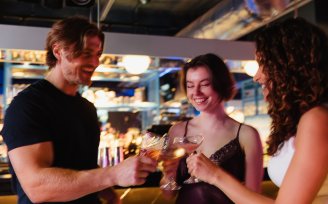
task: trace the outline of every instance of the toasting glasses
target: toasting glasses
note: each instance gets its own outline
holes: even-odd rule
[[[164,144],[164,141],[166,137],[166,135],[161,136],[161,135],[154,134],[149,132],[148,132],[143,135],[142,140],[140,152],[140,155],[144,155],[149,157],[153,159],[158,161],[160,154]]]
[[[167,134],[161,136],[150,133],[146,133],[143,138],[140,154],[145,155],[159,161],[159,163],[174,160],[181,159],[186,153],[189,154],[193,153],[199,146],[202,142],[204,138],[202,135],[196,135],[181,137],[173,137],[173,141],[169,141],[169,138]],[[169,182],[164,184],[160,186],[161,189],[166,190],[178,190],[181,188],[176,182],[173,177],[169,177]],[[198,181],[194,177],[191,177],[187,180],[183,183],[194,183]]]
[[[177,138],[175,138],[174,137],[173,142],[169,141],[168,136],[165,141],[166,141],[162,149],[160,157],[160,160],[164,162],[168,162],[181,159],[185,154],[185,149],[179,146],[179,141],[181,141]],[[181,188],[175,180],[174,177],[169,177],[169,182],[166,183],[160,186],[161,189],[166,190],[178,190]]]
[[[162,136],[157,135],[152,133],[148,133],[144,134],[143,139],[141,144],[141,148],[140,155],[145,155],[158,161],[158,169],[162,170],[162,166],[160,164],[164,162],[168,162],[182,158],[185,154],[185,149],[179,146],[177,143],[180,143],[181,140],[174,138],[173,142],[169,141],[169,137],[166,133]],[[164,184],[160,186],[161,189],[166,190],[178,190],[181,188],[175,181],[173,177],[169,177],[169,182]]]
[[[204,138],[201,134],[197,134],[197,135],[188,136],[176,138],[176,144],[180,147],[184,148],[187,154],[192,154],[200,145],[203,142]],[[186,184],[190,184],[200,182],[194,177],[192,176],[183,182]]]

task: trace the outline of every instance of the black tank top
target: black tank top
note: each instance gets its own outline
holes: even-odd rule
[[[190,177],[187,167],[186,162],[186,158],[182,158],[180,162],[177,172],[177,183],[183,187],[179,191],[177,199],[176,204],[230,204],[234,203],[218,188],[205,182],[201,182],[193,184],[183,184],[183,181]],[[239,141],[239,132],[242,125],[240,123],[237,134],[236,138],[232,140],[209,157],[213,161],[227,172],[238,179],[239,181],[244,182],[245,178],[245,155],[244,151],[241,147]],[[184,136],[188,135],[187,134],[189,121],[186,122],[185,132]]]

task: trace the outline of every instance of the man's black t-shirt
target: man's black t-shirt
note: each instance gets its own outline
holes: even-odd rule
[[[53,143],[54,157],[52,167],[66,168],[77,170],[84,170],[97,168],[97,156],[100,134],[96,110],[94,105],[79,95],[73,96],[66,95],[46,80],[40,80],[27,88],[21,92],[14,98],[6,112],[2,134],[9,151],[16,148],[28,145],[49,141]],[[17,192],[20,204],[26,204],[31,202],[22,189],[13,169],[11,167],[13,186]],[[98,203],[95,193],[69,203]]]

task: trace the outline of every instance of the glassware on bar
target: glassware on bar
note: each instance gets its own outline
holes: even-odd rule
[[[141,144],[140,155],[144,155],[154,159],[154,160],[158,161],[160,154],[164,144],[165,136],[158,135],[153,133],[148,132],[143,135]]]
[[[161,162],[170,162],[170,161],[174,162],[174,160],[179,160],[185,155],[186,151],[185,149],[179,146],[176,142],[180,140],[174,140],[176,139],[175,137],[172,143],[171,143],[167,141],[166,143],[167,143],[164,147],[161,152],[160,159]],[[178,190],[181,188],[175,180],[174,177],[169,177],[169,182],[166,183],[161,185],[160,188],[164,190]]]
[[[185,149],[186,153],[190,155],[191,154],[198,148],[203,141],[204,137],[200,134],[195,135],[182,137],[178,137],[174,139],[176,140],[175,142],[178,146]],[[186,184],[190,184],[199,182],[200,181],[196,178],[192,176],[183,182]]]

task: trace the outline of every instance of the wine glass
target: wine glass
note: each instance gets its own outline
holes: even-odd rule
[[[144,134],[142,138],[141,147],[139,155],[142,155],[147,156],[157,161],[158,161],[160,154],[164,144],[164,142],[166,135],[161,136],[153,133],[148,132]]]
[[[170,142],[168,137],[166,137],[161,153],[159,160],[162,162],[167,162],[181,159],[184,155],[185,155],[186,151],[183,147],[180,147],[178,143],[179,143],[180,140],[177,140],[177,137],[173,139],[173,142]],[[175,180],[174,177],[169,177],[169,182],[166,183],[161,185],[160,188],[164,190],[170,190],[170,191],[174,190],[178,190],[182,187],[178,185]]]
[[[201,134],[197,134],[197,135],[188,136],[175,138],[177,141],[174,142],[180,147],[184,149],[185,149],[186,153],[190,155],[199,147],[202,142],[203,142],[204,138]],[[186,181],[185,179],[184,184],[190,184],[199,182],[196,177],[190,176]]]

